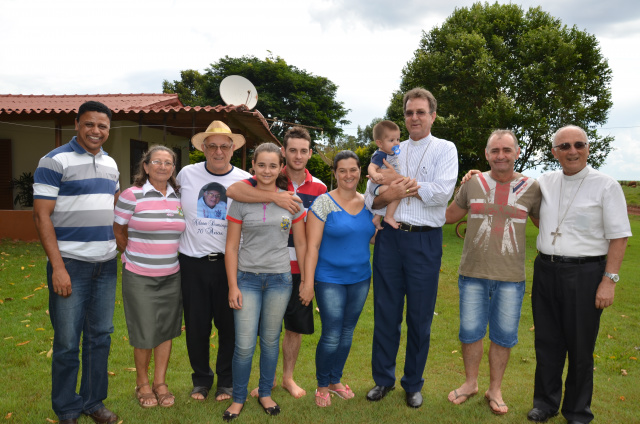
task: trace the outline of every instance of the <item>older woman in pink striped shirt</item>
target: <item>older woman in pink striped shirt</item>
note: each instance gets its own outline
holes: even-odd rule
[[[175,403],[175,397],[168,389],[165,378],[172,346],[172,339],[180,335],[182,319],[182,305],[179,264],[177,254],[180,236],[186,227],[178,192],[179,188],[175,179],[176,154],[165,146],[153,146],[143,157],[133,186],[120,194],[115,210],[114,232],[123,263],[122,280],[123,300],[130,344],[134,347],[134,357],[137,373],[135,394],[141,407],[146,408],[157,406],[170,407]],[[155,357],[154,381],[152,388],[149,383],[148,371],[152,350]]]

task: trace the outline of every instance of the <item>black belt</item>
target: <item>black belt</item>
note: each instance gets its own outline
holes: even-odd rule
[[[212,261],[223,260],[224,258],[224,253],[212,253],[200,258],[203,259],[207,259],[208,261]]]
[[[580,264],[592,262],[598,262],[606,260],[607,256],[605,255],[600,256],[582,257],[573,257],[554,255],[550,255],[539,253],[539,255],[542,259],[547,260],[552,262],[571,263]]]
[[[407,232],[427,232],[436,229],[436,227],[424,226],[418,226],[404,223],[400,222],[399,225],[399,230],[401,230]]]

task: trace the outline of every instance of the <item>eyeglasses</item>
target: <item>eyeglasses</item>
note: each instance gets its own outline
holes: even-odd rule
[[[561,151],[565,151],[570,150],[572,146],[577,150],[582,150],[586,148],[589,144],[588,142],[578,141],[572,144],[567,142],[568,143],[563,143],[553,146],[553,148],[558,150]]]
[[[219,149],[223,152],[227,152],[231,149],[232,145],[222,145],[208,144],[210,145],[204,144],[204,146],[208,149],[215,151],[218,149]]]
[[[174,165],[174,163],[169,161],[163,161],[165,162],[158,160],[154,160],[150,162],[150,163],[155,166],[159,166],[163,165],[166,167],[173,167]]]
[[[208,197],[216,198],[220,198],[221,196],[220,194],[212,192],[204,192],[204,195]]]
[[[431,113],[432,112],[428,112],[425,110],[423,110],[413,111],[408,110],[404,112],[404,115],[406,118],[410,118],[414,116],[415,115],[417,115],[417,117],[422,118]]]

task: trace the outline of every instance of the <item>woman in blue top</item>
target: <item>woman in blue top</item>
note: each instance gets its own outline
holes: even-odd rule
[[[330,405],[329,391],[346,400],[355,396],[349,387],[341,383],[342,373],[351,347],[354,330],[369,292],[371,274],[369,242],[376,233],[371,212],[365,208],[364,197],[356,191],[360,177],[360,164],[357,156],[352,151],[342,151],[334,158],[333,169],[337,183],[336,189],[317,198],[311,206],[307,219],[307,254],[305,258],[305,275],[314,276],[316,297],[322,324],[322,331],[316,352],[316,374],[318,387],[315,396],[316,404],[322,408]],[[309,283],[301,287],[301,298],[308,303],[314,295]]]

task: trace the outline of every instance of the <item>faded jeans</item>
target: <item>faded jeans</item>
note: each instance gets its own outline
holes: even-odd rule
[[[269,397],[271,393],[277,365],[279,350],[279,343],[282,323],[292,290],[292,278],[290,273],[254,273],[238,271],[237,277],[238,287],[242,294],[242,309],[234,309],[235,335],[235,347],[232,366],[233,382],[233,402],[244,403],[247,398],[247,388],[250,376],[252,360],[254,354],[259,326],[260,342],[260,362],[259,397]]]
[[[322,325],[322,331],[316,352],[316,374],[318,387],[326,387],[330,384],[336,384],[340,383],[345,364],[350,351],[354,331],[368,294],[370,285],[370,278],[361,282],[346,285],[331,283],[315,282],[316,301],[319,309]]]
[[[111,341],[110,334],[114,331],[113,318],[117,277],[117,263],[115,258],[104,262],[88,262],[67,258],[63,258],[72,286],[72,293],[67,299],[54,293],[52,285],[52,265],[47,262],[47,278],[49,290],[49,313],[54,332],[52,363],[52,408],[60,420],[76,418],[82,413],[90,414],[102,408],[108,392],[108,359]],[[77,379],[80,365],[79,356],[80,351],[79,346],[82,334],[82,371],[80,391],[76,393]]]

